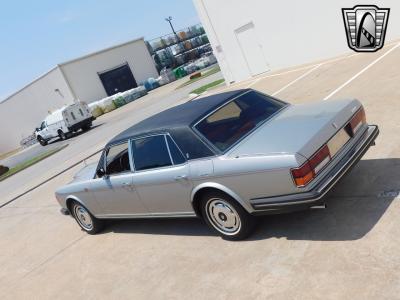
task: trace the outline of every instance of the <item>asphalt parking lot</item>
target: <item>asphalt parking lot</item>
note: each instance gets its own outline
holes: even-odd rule
[[[400,44],[392,43],[376,53],[358,54],[349,53],[341,57],[268,73],[251,80],[213,91],[247,87],[258,89],[293,103],[301,103],[326,99],[330,101],[341,98],[356,97],[364,104],[369,123],[380,125],[381,133],[376,142],[360,163],[337,185],[327,198],[327,208],[262,218],[256,232],[250,239],[240,242],[227,242],[210,233],[205,225],[198,219],[121,221],[110,223],[105,233],[94,236],[85,235],[72,219],[61,215],[54,197],[54,189],[70,181],[78,166],[4,207],[0,209],[0,299],[46,298],[65,299],[163,299],[168,298],[229,299],[400,299],[400,182],[400,125],[398,118],[400,111]],[[160,105],[159,97],[168,98],[169,90],[160,90],[146,103],[142,103],[138,112],[142,117],[183,100],[171,99]],[[90,137],[87,146],[80,145],[81,155],[101,146],[102,141]],[[127,108],[113,121],[123,128],[124,120],[132,112]],[[60,163],[59,168],[73,161],[72,155]],[[115,128],[104,125],[105,133],[110,134]],[[71,144],[65,150],[74,149]]]

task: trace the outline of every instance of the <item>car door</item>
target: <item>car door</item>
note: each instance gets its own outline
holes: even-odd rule
[[[132,182],[131,154],[130,147],[128,142],[124,142],[119,144],[113,145],[106,149],[103,155],[102,159],[104,166],[105,175],[103,177],[94,179],[91,185],[91,188],[94,194],[96,200],[99,204],[101,208],[103,216],[112,217],[126,217],[136,215],[145,215],[149,213],[139,198],[136,190]]]
[[[148,209],[150,213],[157,215],[179,215],[192,214],[193,210],[190,199],[190,195],[192,188],[192,183],[189,177],[189,170],[188,165],[182,153],[169,135],[155,135],[132,140],[132,149],[135,171],[133,175],[133,182],[142,201]]]
[[[45,139],[46,139],[50,138],[49,134],[49,130],[47,124],[47,122],[45,121],[43,121],[40,128],[40,135]]]

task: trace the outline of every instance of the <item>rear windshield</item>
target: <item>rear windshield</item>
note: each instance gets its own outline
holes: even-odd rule
[[[278,112],[282,108],[288,104],[281,102],[254,91],[251,91],[240,96],[234,100],[226,104],[197,124],[195,128],[217,148],[223,152],[230,147],[243,137],[253,130],[258,125]]]

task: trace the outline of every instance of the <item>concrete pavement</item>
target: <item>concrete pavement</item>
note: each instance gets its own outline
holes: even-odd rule
[[[332,99],[357,96],[365,106],[368,120],[379,125],[381,130],[376,146],[370,149],[363,160],[337,185],[327,198],[328,209],[312,210],[293,214],[263,217],[255,234],[248,240],[240,242],[227,242],[211,234],[201,220],[140,220],[111,222],[104,233],[94,236],[85,235],[70,217],[60,215],[53,194],[57,187],[69,181],[78,167],[71,170],[0,210],[0,299],[7,299],[144,299],[175,299],[179,298],[214,299],[400,299],[400,289],[400,193],[400,159],[399,116],[400,48],[397,48],[335,94]],[[261,75],[256,79],[225,88],[230,89],[249,86],[271,93],[279,92],[276,96],[294,103],[303,103],[324,98],[390,49],[391,45],[374,54],[349,55],[339,60],[311,64],[297,71],[285,70]],[[324,64],[303,76],[319,63]]]

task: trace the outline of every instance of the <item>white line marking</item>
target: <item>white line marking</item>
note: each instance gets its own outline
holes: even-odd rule
[[[248,88],[252,86],[257,83],[257,82],[261,80],[261,78],[258,78],[253,81],[253,82],[246,86],[246,88]]]
[[[398,43],[398,44],[376,59],[348,80],[336,89],[323,99],[323,100],[327,100],[354,80],[374,65],[381,60],[390,53],[400,46],[400,43]]]
[[[312,72],[317,69],[322,65],[320,64],[319,64],[315,66],[314,67],[303,74],[287,84],[280,89],[273,93],[272,96],[274,96],[281,92],[292,85],[308,75]]]
[[[257,77],[254,78],[248,80],[252,82],[246,86],[246,88],[248,88],[252,86],[261,80],[266,78],[279,76],[284,75],[303,70],[309,69],[313,67],[320,66],[334,62],[350,58],[357,55],[359,55],[362,53],[355,53],[349,55],[336,58],[329,60],[324,61],[320,63],[316,64],[309,65],[286,71],[278,73],[272,74],[261,75]],[[237,83],[240,84],[244,82],[242,82]]]

